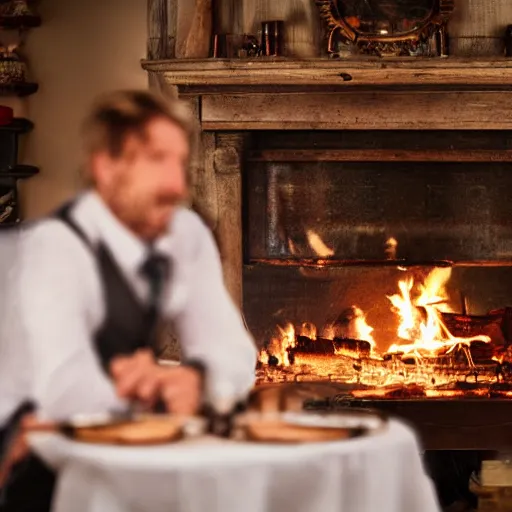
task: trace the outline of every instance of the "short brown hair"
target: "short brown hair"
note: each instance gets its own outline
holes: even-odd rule
[[[155,118],[164,118],[183,129],[190,141],[193,134],[193,124],[189,112],[184,103],[179,100],[161,96],[150,91],[122,90],[108,93],[98,98],[85,121],[83,126],[84,148],[88,156],[100,151],[107,151],[113,158],[121,155],[127,138],[132,135],[144,137],[147,124]]]

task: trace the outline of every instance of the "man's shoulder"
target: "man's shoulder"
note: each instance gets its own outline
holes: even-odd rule
[[[32,250],[40,250],[47,254],[57,253],[62,254],[72,250],[74,255],[77,248],[85,248],[84,243],[73,230],[57,217],[52,216],[48,216],[43,218],[28,222],[20,227],[19,236],[19,242],[24,248]]]
[[[30,221],[24,222],[20,229],[20,233],[25,240],[30,240],[38,238],[51,239],[61,238],[68,239],[71,233],[69,229],[61,220],[56,217],[50,215],[45,217]]]
[[[170,234],[173,246],[177,248],[184,257],[193,258],[205,244],[209,245],[213,239],[211,231],[200,215],[190,209],[181,206],[174,214],[170,227]]]
[[[171,235],[179,238],[192,239],[195,237],[200,237],[209,233],[209,229],[201,217],[194,211],[185,207],[180,207],[176,211],[170,226],[170,231]]]

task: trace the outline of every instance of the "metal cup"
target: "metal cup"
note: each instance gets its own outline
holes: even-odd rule
[[[227,34],[214,34],[211,49],[211,56],[214,58],[229,58],[228,51],[228,39]]]
[[[512,25],[508,25],[506,28],[505,37],[505,55],[508,57],[512,57]]]
[[[284,21],[263,21],[261,25],[262,26],[261,49],[263,56],[274,56],[276,57],[284,55]]]

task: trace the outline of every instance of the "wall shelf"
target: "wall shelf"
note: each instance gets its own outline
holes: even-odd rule
[[[23,134],[21,133],[26,133],[32,130],[34,126],[33,122],[25,118],[13,118],[11,123],[7,124],[0,124],[0,132],[5,132],[5,131],[18,133]]]
[[[27,96],[33,94],[37,91],[39,87],[37,83],[25,82],[20,82],[17,83],[0,84],[0,96],[17,96],[22,97]]]
[[[22,16],[0,16],[0,29],[25,29],[39,27],[41,24],[41,17],[34,15],[26,15]]]
[[[34,166],[20,164],[4,169],[0,169],[0,180],[4,178],[17,179],[24,179],[29,178],[39,173],[39,168]]]
[[[31,165],[18,164],[18,136],[32,130],[34,125],[30,120],[23,118],[13,118],[10,123],[0,125],[0,194],[3,199],[0,210],[0,228],[7,228],[14,227],[20,220],[20,216],[17,184],[19,179],[27,179],[39,173],[39,168]],[[26,30],[41,26],[41,17],[37,14],[25,10],[25,14],[17,15],[11,10],[11,4],[7,10],[2,10],[4,15],[0,15],[0,30],[18,30],[20,36]],[[0,83],[0,97],[12,96],[25,97],[36,93],[39,87],[37,83],[21,81],[17,82]],[[0,4],[5,4],[4,0],[0,0]]]

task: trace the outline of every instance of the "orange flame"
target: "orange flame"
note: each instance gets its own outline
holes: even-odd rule
[[[482,335],[466,338],[453,337],[442,320],[440,313],[451,311],[447,303],[448,299],[445,286],[451,275],[451,268],[435,268],[427,277],[424,283],[416,287],[419,293],[413,296],[414,282],[412,278],[398,282],[400,293],[388,297],[396,314],[400,319],[397,335],[410,343],[404,344],[392,344],[387,353],[396,353],[413,354],[418,357],[426,353],[434,355],[442,350],[447,354],[451,352],[458,346],[468,346],[473,341],[490,342],[490,337]]]
[[[364,353],[350,350],[350,341],[345,345],[338,343],[333,344],[334,353],[295,353],[288,350],[296,346],[296,332],[293,324],[289,323],[285,327],[277,326],[277,331],[267,347],[260,354],[260,362],[268,364],[271,357],[276,358],[278,368],[265,368],[272,381],[292,379],[303,380],[320,378],[381,388],[389,386],[416,385],[435,396],[454,392],[441,387],[452,382],[458,369],[451,366],[447,371],[438,367],[448,361],[443,357],[454,352],[464,354],[470,368],[476,368],[469,348],[472,341],[491,342],[490,337],[482,335],[464,338],[453,336],[443,322],[441,313],[450,311],[446,286],[451,274],[451,269],[434,269],[422,283],[416,283],[410,277],[398,282],[398,293],[388,297],[392,310],[399,318],[397,337],[401,341],[390,346],[387,354],[393,354],[393,358],[383,357],[376,349],[373,334],[374,329],[369,325],[361,308],[353,306],[342,312],[334,323],[325,325],[318,333],[315,324],[304,322],[296,331],[302,335],[316,341],[318,335],[325,339],[343,338],[349,340],[364,340],[370,342],[372,349],[370,354],[366,348]],[[496,377],[494,370],[491,374],[484,376],[478,372],[478,378],[489,382]],[[292,367],[288,356],[294,354],[294,366],[300,373],[288,368],[280,374],[282,367]],[[417,364],[409,365],[409,358],[414,358]],[[359,362],[355,366],[353,358],[358,358]],[[462,377],[467,380],[467,369]]]
[[[330,340],[333,340],[335,337],[335,329],[333,324],[326,324],[323,329],[321,334],[322,338]]]
[[[306,234],[310,248],[314,251],[316,255],[322,258],[326,258],[330,257],[334,255],[334,251],[324,243],[322,239],[317,233],[312,230],[307,230]]]
[[[360,340],[366,341],[370,343],[372,350],[375,348],[376,344],[372,334],[374,330],[367,322],[364,312],[358,306],[352,306],[343,312],[335,324],[328,327],[332,332],[332,337],[328,337],[328,339],[338,338]]]
[[[306,322],[302,324],[301,328],[300,335],[303,336],[307,337],[312,340],[316,340],[317,338],[317,329],[315,325],[309,322]]]
[[[259,360],[259,362],[265,365],[267,365],[269,362],[269,354],[266,349],[262,349],[260,352],[258,360]]]
[[[354,319],[354,325],[355,339],[363,340],[369,342],[371,345],[372,352],[376,346],[372,333],[374,330],[367,322],[363,311],[356,307],[356,315]]]
[[[288,357],[288,348],[295,346],[295,329],[293,324],[289,323],[283,328],[277,325],[278,334],[271,339],[268,347],[260,352],[259,359],[263,364],[267,364],[270,356],[276,357],[281,365],[285,366],[289,366],[290,364]]]

